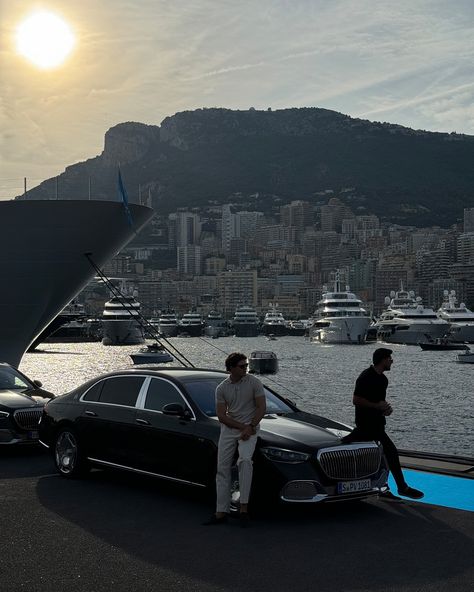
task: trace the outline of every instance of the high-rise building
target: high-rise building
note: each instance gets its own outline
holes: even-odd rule
[[[464,233],[469,233],[474,232],[474,208],[465,208],[464,211]]]
[[[308,202],[299,200],[295,200],[289,204],[285,205],[280,208],[280,221],[283,226],[293,226],[301,230],[307,227],[312,226],[314,222],[314,218],[312,205]]]
[[[179,273],[193,275],[199,275],[201,272],[201,247],[196,245],[186,245],[188,246],[177,247],[177,268]]]
[[[224,318],[232,318],[237,307],[241,305],[257,306],[257,270],[228,270],[219,274],[217,280],[217,290],[218,294],[219,310],[223,311]]]
[[[457,240],[457,262],[463,264],[467,265],[474,264],[474,232],[460,234]]]

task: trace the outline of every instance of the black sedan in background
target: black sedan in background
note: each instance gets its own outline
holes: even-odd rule
[[[73,477],[85,473],[91,466],[110,467],[149,475],[198,487],[214,487],[218,441],[220,428],[215,409],[215,388],[228,376],[224,372],[198,369],[161,369],[141,368],[118,371],[92,379],[75,390],[48,403],[44,409],[40,425],[40,441],[51,449],[57,469],[63,477]],[[375,442],[343,444],[340,438],[348,432],[347,426],[301,411],[291,402],[266,387],[267,413],[262,422],[255,454],[252,498],[278,499],[287,502],[317,502],[343,500],[366,497],[385,491],[388,473],[381,449]],[[232,498],[238,497],[238,484]]]
[[[40,381],[30,379],[18,370],[6,363],[0,363],[0,446],[8,446],[22,444],[38,443],[38,424],[46,401],[55,398],[53,394],[42,389]]]

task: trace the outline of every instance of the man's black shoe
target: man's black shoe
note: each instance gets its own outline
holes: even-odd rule
[[[228,520],[227,516],[226,515],[218,518],[214,515],[202,524],[206,526],[215,525],[219,525],[226,524]]]
[[[416,489],[406,486],[406,487],[402,489],[398,489],[399,496],[400,495],[413,499],[420,499],[424,497],[424,493]]]
[[[240,525],[241,528],[247,528],[250,526],[250,522],[248,513],[244,512],[245,513],[240,513],[239,517]]]
[[[379,494],[379,499],[384,500],[382,501],[399,502],[403,502],[403,499],[400,497],[395,495],[390,491],[388,490],[384,492]]]

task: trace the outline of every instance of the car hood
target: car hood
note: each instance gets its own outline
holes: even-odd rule
[[[33,407],[43,406],[42,404],[31,397],[23,393],[13,390],[4,390],[0,392],[0,406],[12,408],[16,408]]]
[[[331,431],[331,429],[343,428],[338,424],[330,425],[334,422],[328,422],[327,426],[323,427],[316,424],[317,419],[311,415],[302,413],[297,419],[294,415],[289,416],[267,415],[261,420],[261,427],[259,435],[263,446],[268,445],[287,447],[291,449],[303,449],[308,448],[312,449],[336,445],[340,442],[340,438]]]

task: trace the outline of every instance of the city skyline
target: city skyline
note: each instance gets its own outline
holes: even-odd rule
[[[396,3],[365,1],[355,4],[351,2],[219,2],[197,0],[184,6],[161,2],[121,0],[98,3],[87,0],[75,6],[66,6],[58,0],[44,1],[40,7],[60,15],[70,26],[76,38],[74,50],[62,65],[52,70],[39,70],[17,53],[12,40],[18,25],[39,4],[27,0],[11,3],[2,2],[2,47],[0,51],[3,78],[2,135],[2,167],[0,199],[10,198],[23,191],[23,177],[27,177],[29,188],[63,171],[65,167],[101,153],[104,135],[109,128],[123,121],[137,121],[156,125],[177,111],[213,106],[237,109],[257,109],[314,106],[340,111],[348,115],[435,131],[474,134],[472,64],[474,45],[470,32],[474,8],[469,2],[457,2],[455,12],[448,3],[419,1]]]

